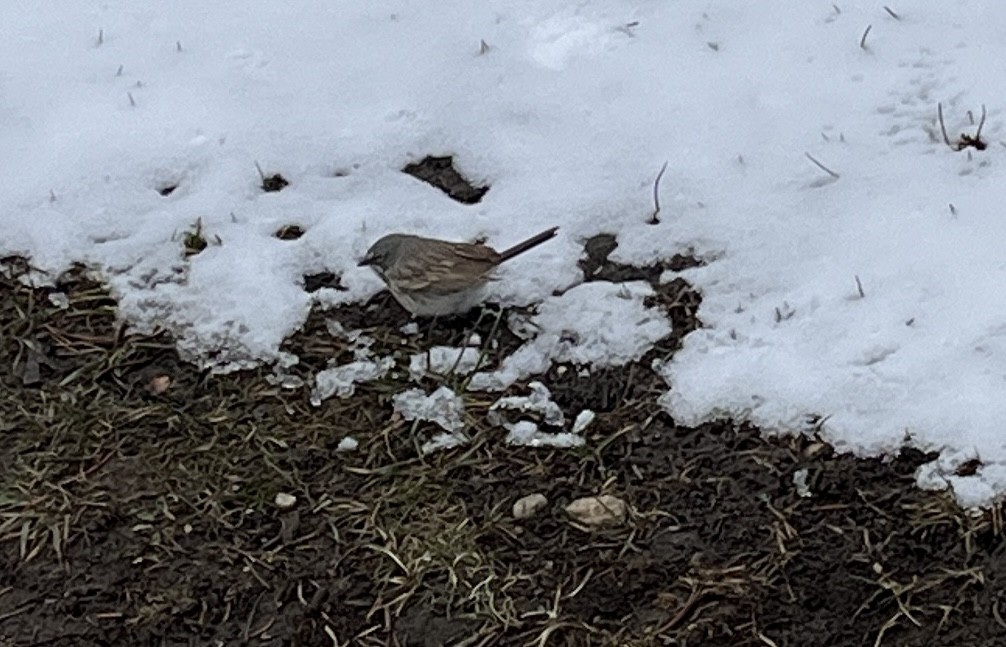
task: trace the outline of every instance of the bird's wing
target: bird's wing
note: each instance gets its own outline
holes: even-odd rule
[[[395,281],[400,288],[406,290],[428,290],[442,294],[449,294],[473,288],[487,280],[489,273],[498,262],[498,254],[489,247],[478,245],[453,246],[445,244],[429,248],[427,255],[420,256],[416,255],[399,261],[388,273],[388,279]]]
[[[500,254],[490,247],[482,244],[457,244],[452,249],[453,253],[462,259],[473,261],[481,264],[496,265],[501,262]]]

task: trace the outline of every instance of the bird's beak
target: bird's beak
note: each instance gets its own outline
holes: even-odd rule
[[[372,265],[375,259],[370,255],[366,255],[358,261],[357,267],[362,267]]]

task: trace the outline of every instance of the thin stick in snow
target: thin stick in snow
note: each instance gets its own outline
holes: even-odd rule
[[[863,34],[860,41],[860,46],[863,50],[867,49],[866,44],[866,39],[872,28],[872,24],[868,25]]]
[[[938,104],[938,118],[941,130],[942,135],[945,143],[948,147],[953,147],[949,139],[946,129],[943,115],[942,104],[940,101]]]
[[[836,179],[840,178],[840,175],[829,168],[816,159],[807,152],[805,152],[805,156],[814,164],[834,178]]]
[[[940,125],[941,131],[945,144],[953,150],[960,151],[972,147],[979,151],[987,149],[987,144],[981,140],[981,133],[987,117],[987,110],[985,104],[982,104],[982,112],[975,135],[970,135],[965,133],[960,136],[959,140],[955,142],[951,142],[946,130],[941,101],[938,105],[938,118]],[[974,118],[972,113],[968,111],[969,119],[973,125]],[[969,155],[970,160],[970,151],[968,151]]]
[[[980,141],[981,133],[983,127],[987,116],[987,113],[985,104],[982,104],[982,111],[981,116],[976,133],[973,139],[976,141]]]
[[[650,218],[646,223],[653,225],[659,224],[660,221],[658,215],[660,211],[659,196],[659,183],[668,165],[668,161],[665,161],[655,179],[653,186],[653,192],[654,210]]]
[[[890,7],[886,6],[882,7],[890,16],[896,20],[900,20],[900,18],[898,14],[893,11]]]
[[[861,281],[858,275],[854,276],[857,288],[858,293],[860,298],[865,298],[865,292]]]

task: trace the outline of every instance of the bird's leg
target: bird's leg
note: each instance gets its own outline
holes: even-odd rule
[[[459,350],[453,364],[446,375],[454,375],[466,350],[469,346],[471,337],[477,333],[479,325],[484,317],[486,313],[485,307],[480,307],[479,314],[473,326],[462,331],[462,339],[459,345]]]
[[[437,316],[435,315],[431,317],[429,325],[427,329],[425,337],[432,343],[432,336],[437,320]]]
[[[486,313],[486,309],[485,306],[480,306],[478,316],[474,324],[470,330],[470,332],[466,331],[461,345],[464,347],[468,347],[471,336],[478,332],[478,328]]]
[[[487,338],[480,339],[479,348],[479,355],[476,361],[473,369],[463,380],[458,390],[460,392],[466,391],[469,384],[472,379],[485,362],[487,356],[492,348],[492,342],[496,335],[504,313],[501,308],[497,313]],[[482,314],[486,311],[483,307]]]
[[[434,343],[433,334],[437,321],[437,315],[435,315],[430,319],[430,323],[425,335],[427,342],[425,353],[426,355],[426,372],[429,376],[433,374],[432,357],[431,351]]]

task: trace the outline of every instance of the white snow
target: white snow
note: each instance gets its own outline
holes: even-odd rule
[[[394,411],[402,415],[406,421],[421,420],[431,421],[447,431],[453,433],[459,433],[465,428],[464,417],[464,404],[463,399],[448,387],[442,386],[432,393],[428,395],[420,389],[409,389],[394,396]]]
[[[467,444],[468,438],[463,434],[459,432],[440,432],[433,436],[422,445],[420,450],[422,454],[427,455],[439,451],[443,451]]]
[[[465,433],[464,410],[464,400],[448,387],[443,386],[428,395],[421,389],[410,389],[396,395],[393,400],[395,412],[400,414],[407,421],[420,420],[432,422],[446,431],[434,435],[421,446],[421,453],[426,454],[449,449],[469,443],[469,439]]]
[[[936,460],[920,467],[918,475],[918,482],[921,488],[939,490],[950,487],[963,506],[980,506],[993,498],[999,493],[1006,491],[1006,467],[1003,463],[987,464],[983,457],[977,456],[973,450],[944,451]],[[974,475],[962,476],[956,473],[957,469],[967,462],[976,459],[981,463]]]
[[[348,452],[355,451],[359,446],[359,442],[354,437],[346,436],[338,443],[336,450],[338,452]]]
[[[375,341],[373,338],[359,330],[346,330],[341,323],[333,319],[326,321],[326,328],[329,334],[335,337],[342,338],[350,342],[349,350],[352,351],[356,360],[362,360],[371,359],[374,353],[371,348]]]
[[[507,396],[500,398],[490,406],[487,418],[491,424],[502,425],[506,417],[504,411],[515,411],[519,414],[532,413],[540,415],[543,422],[551,426],[563,426],[565,422],[565,416],[562,410],[551,398],[551,394],[548,388],[540,382],[535,381],[528,383],[529,396]]]
[[[553,427],[565,427],[566,418],[562,410],[552,399],[549,389],[541,382],[533,381],[528,384],[529,396],[507,396],[500,398],[490,406],[487,418],[490,424],[501,426],[508,431],[505,442],[509,444],[537,447],[553,447],[566,448],[582,446],[585,442],[580,433],[594,418],[593,412],[583,410],[576,417],[571,432],[552,432],[540,430],[538,422],[522,418],[527,415],[538,417],[543,424]],[[510,422],[505,412],[516,412],[517,420]]]
[[[596,419],[596,414],[590,410],[582,410],[576,417],[572,426],[572,433],[576,434],[580,434]]]
[[[381,379],[394,365],[394,360],[388,356],[375,361],[369,360],[358,360],[319,371],[314,378],[316,383],[311,395],[311,401],[314,406],[320,406],[321,402],[334,395],[344,399],[354,394],[356,384]]]
[[[412,355],[410,359],[409,373],[413,380],[417,380],[430,373],[438,375],[468,375],[481,366],[485,362],[480,348],[466,347],[462,348],[443,346],[434,346],[429,349],[429,353],[424,352]]]
[[[541,431],[536,423],[526,420],[521,420],[514,423],[507,423],[503,426],[509,431],[504,442],[509,444],[536,447],[547,447],[568,448],[582,446],[585,442],[582,436],[569,432],[549,432]]]
[[[807,480],[809,473],[809,469],[799,469],[794,472],[792,476],[792,481],[799,496],[806,498],[813,496],[813,493],[808,485]]]
[[[646,307],[643,301],[654,292],[649,284],[642,282],[612,283],[599,281],[579,285],[558,296],[549,297],[540,304],[538,312],[526,321],[511,321],[510,325],[519,335],[533,338],[504,360],[498,370],[476,373],[470,382],[472,389],[501,390],[521,379],[545,371],[552,362],[565,362],[593,366],[618,366],[639,358],[657,341],[671,332],[670,323],[659,309]]]
[[[984,0],[905,3],[895,21],[879,4],[839,0],[840,14],[826,3],[614,0],[306,2],[296,8],[263,0],[141,4],[119,0],[0,4],[0,58],[11,62],[0,74],[1,255],[20,252],[51,272],[79,259],[104,272],[120,299],[123,316],[139,325],[170,327],[188,355],[223,370],[276,359],[280,342],[303,322],[313,300],[329,304],[366,299],[382,284],[354,259],[382,233],[408,231],[460,240],[482,236],[502,247],[554,224],[560,237],[506,264],[490,295],[505,304],[543,303],[533,321],[542,328],[485,387],[544,371],[552,361],[613,365],[637,357],[668,324],[642,306],[644,287],[588,284],[552,298],[581,278],[576,263],[586,237],[603,232],[619,236],[613,259],[640,265],[692,250],[708,264],[682,274],[703,293],[700,329],[662,370],[671,388],[663,403],[681,424],[729,414],[773,430],[799,430],[811,414],[826,417],[826,439],[856,453],[896,452],[907,432],[921,448],[981,456],[983,469],[952,486],[960,500],[979,505],[1006,491],[1006,396],[1006,235],[1003,131],[1006,67],[994,64],[1006,48],[1006,13]],[[399,170],[428,154],[450,154],[468,179],[492,186],[481,203],[463,206]],[[968,116],[988,106],[984,151],[953,151],[940,140],[936,102],[942,102],[950,138],[976,131]],[[303,292],[302,275],[325,270],[339,274],[346,291]],[[182,236],[200,219],[210,246],[197,256],[182,257]],[[653,178],[665,160],[659,225],[648,226]],[[284,191],[260,191],[255,163],[292,181]],[[305,228],[304,237],[286,242],[271,235],[287,223]],[[808,161],[806,152],[839,175],[837,179]],[[176,182],[179,188],[166,198],[157,191]]]

